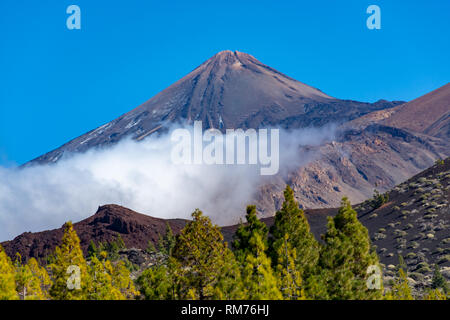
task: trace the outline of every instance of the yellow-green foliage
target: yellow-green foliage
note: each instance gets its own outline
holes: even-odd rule
[[[384,297],[388,300],[414,300],[411,289],[409,286],[408,281],[406,275],[402,269],[399,269],[399,274],[392,288]]]
[[[322,296],[314,296],[314,298],[321,299],[325,297],[327,299],[380,299],[382,296],[382,286],[378,289],[370,289],[367,284],[368,277],[371,276],[367,272],[370,266],[374,266],[381,270],[376,253],[371,248],[371,244],[367,229],[358,221],[356,211],[353,210],[349,201],[347,198],[343,198],[341,206],[337,215],[333,218],[328,219],[327,231],[323,238],[325,244],[320,253],[319,264],[316,270],[316,275],[313,277],[315,290]],[[324,291],[328,292],[323,297]]]
[[[254,252],[248,252],[245,258],[242,274],[243,274],[243,284],[246,291],[246,298],[253,300],[282,299],[282,295],[278,288],[277,280],[271,266],[270,260],[265,253],[266,248],[259,233],[255,233],[249,240],[250,245],[254,248]]]
[[[32,258],[29,260],[27,264],[22,264],[22,260],[21,255],[17,253],[16,257],[15,266],[15,271],[16,289],[19,294],[20,298],[26,300],[44,300],[49,298],[49,294],[48,290],[52,283],[48,274],[46,270],[37,263],[36,259]]]
[[[173,255],[178,261],[180,265],[178,277],[180,298],[195,299],[213,299],[219,292],[227,288],[220,288],[220,285],[225,285],[221,278],[226,276],[230,272],[229,267],[231,262],[232,255],[227,246],[223,241],[223,237],[218,226],[212,224],[210,218],[203,216],[201,211],[197,209],[192,215],[193,221],[189,222],[183,229],[178,237],[173,251]],[[229,293],[221,293],[226,297]]]
[[[295,199],[291,187],[285,189],[285,200],[280,211],[276,213],[275,221],[269,238],[266,224],[258,219],[255,206],[247,206],[247,223],[239,225],[233,241],[234,253],[229,249],[218,227],[198,209],[193,212],[192,219],[176,237],[168,230],[160,245],[166,258],[163,263],[143,271],[136,283],[141,293],[136,288],[126,263],[120,259],[118,248],[125,245],[119,243],[107,252],[104,244],[97,248],[92,242],[89,248],[89,263],[84,258],[79,239],[71,223],[65,223],[61,245],[57,247],[49,265],[50,275],[33,257],[25,264],[18,253],[13,264],[0,245],[0,299],[117,300],[141,298],[150,299],[290,299],[382,299],[383,286],[377,289],[369,288],[368,280],[374,274],[367,272],[380,267],[377,255],[372,249],[367,229],[359,221],[347,198],[343,198],[341,208],[336,216],[328,219],[327,231],[323,236],[323,244],[319,244],[311,233],[308,222]],[[404,271],[399,268],[399,275],[392,288],[383,296],[386,300],[413,300],[413,294]],[[448,289],[446,280],[435,266],[432,288],[422,297],[426,300],[445,300]],[[79,279],[79,288],[69,286],[76,286],[77,275]],[[73,272],[79,269],[79,275]]]
[[[80,300],[87,299],[88,287],[90,283],[89,275],[87,265],[80,246],[80,241],[75,231],[71,222],[67,222],[64,226],[64,233],[61,246],[57,247],[55,250],[55,261],[50,265],[53,277],[53,283],[50,292],[52,299],[59,300]],[[77,286],[77,281],[79,281],[79,286]]]
[[[87,289],[87,299],[94,300],[124,300],[125,298],[120,291],[113,284],[113,268],[110,262],[106,259],[107,253],[103,251],[100,255],[101,260],[94,256],[91,260],[89,268],[89,277],[91,280]]]
[[[289,235],[285,233],[283,244],[278,248],[277,255],[278,259],[276,267],[276,274],[279,285],[278,286],[282,294],[284,299],[293,300],[301,300],[305,299],[304,293],[304,289],[302,289],[302,277],[301,273],[296,265],[297,257],[297,253],[296,248],[292,248],[291,244],[289,241]]]
[[[0,245],[0,300],[13,300],[18,299],[18,295],[16,291],[15,278],[15,271],[10,259],[6,254]]]

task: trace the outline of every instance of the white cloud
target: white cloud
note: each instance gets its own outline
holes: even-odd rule
[[[172,145],[170,133],[157,136],[151,136],[140,143],[127,139],[111,147],[92,150],[82,154],[76,154],[63,158],[55,164],[15,168],[0,168],[0,241],[9,240],[23,232],[30,231],[34,232],[60,227],[66,220],[78,221],[92,215],[101,204],[115,203],[152,216],[166,218],[189,218],[194,208],[199,208],[216,223],[224,225],[236,222],[245,212],[245,206],[251,202],[258,186],[268,177],[261,177],[257,166],[242,165],[222,166],[194,165],[176,165],[171,163],[170,156]],[[319,129],[306,129],[289,132],[282,131],[280,135],[280,163],[282,175],[312,159],[314,153],[299,153],[299,145],[317,145],[333,138],[334,127]]]

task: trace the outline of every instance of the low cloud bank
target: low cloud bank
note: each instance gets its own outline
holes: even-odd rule
[[[0,168],[0,241],[9,240],[26,231],[40,231],[60,227],[66,220],[78,221],[92,215],[100,205],[114,203],[155,217],[168,218],[189,218],[194,208],[199,208],[216,223],[223,225],[236,222],[245,214],[245,206],[251,202],[260,185],[267,181],[271,177],[261,176],[258,165],[178,165],[171,162],[171,151],[174,143],[169,139],[173,128],[168,133],[157,136],[151,136],[139,143],[128,138],[111,147],[94,149],[82,154],[66,156],[55,164],[15,168]],[[280,170],[278,174],[282,175],[303,165],[317,156],[316,151],[305,151],[305,146],[316,146],[334,139],[335,127],[329,126],[318,129],[302,129],[290,131],[280,131]]]

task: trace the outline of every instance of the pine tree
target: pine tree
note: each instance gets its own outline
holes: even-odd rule
[[[246,218],[247,222],[246,224],[241,223],[236,232],[234,236],[234,240],[232,244],[235,254],[239,262],[242,263],[248,253],[256,254],[256,248],[251,245],[250,240],[255,234],[259,234],[265,248],[267,248],[267,239],[268,229],[266,225],[258,219],[256,212],[256,206],[252,205],[248,205],[247,210]]]
[[[433,290],[428,290],[428,292],[424,295],[423,300],[447,300],[447,297],[445,293],[440,289],[431,289]]]
[[[176,244],[173,251],[173,257],[178,260],[181,266],[179,270],[180,274],[180,293],[182,299],[188,298],[204,300],[213,298],[214,294],[214,289],[217,285],[225,264],[224,257],[229,256],[227,244],[223,242],[223,237],[218,226],[212,224],[210,219],[204,216],[200,210],[197,209],[192,213],[193,221],[187,223],[177,238]]]
[[[441,273],[437,264],[436,263],[434,273],[433,275],[431,287],[434,289],[442,289],[445,294],[447,294],[449,291],[448,284],[446,280]]]
[[[151,268],[144,270],[137,280],[137,284],[139,287],[141,292],[146,300],[173,300],[177,298],[177,296],[175,293],[176,289],[176,280],[171,276],[174,274],[169,271],[170,266],[163,264],[164,265],[155,266]]]
[[[52,272],[53,283],[50,289],[50,294],[53,299],[58,300],[82,300],[87,298],[87,287],[90,282],[86,263],[80,245],[80,241],[75,231],[71,222],[67,222],[64,226],[64,233],[61,245],[55,249],[55,255],[54,260],[50,267]]]
[[[272,269],[270,260],[265,253],[266,248],[261,236],[260,232],[253,232],[253,233],[249,240],[249,244],[253,249],[252,251],[248,251],[245,257],[242,272],[242,277],[243,285],[245,289],[246,299],[257,300],[278,299],[282,299],[282,295],[278,288],[277,280]]]
[[[391,290],[386,294],[385,299],[390,300],[414,300],[411,289],[409,286],[408,280],[405,273],[402,269],[399,269],[398,274],[399,272],[398,278],[396,279],[394,284]]]
[[[104,251],[107,252],[107,259],[110,261],[116,261],[120,258],[119,251],[122,249],[126,248],[125,244],[120,234],[113,240],[105,243],[100,243],[97,248],[97,256],[100,252]]]
[[[306,278],[316,265],[319,257],[319,245],[314,236],[310,231],[310,226],[303,212],[295,199],[293,190],[287,185],[284,194],[285,199],[280,210],[276,214],[274,224],[271,229],[270,246],[270,255],[275,268],[276,264],[280,262],[279,253],[284,251],[279,248],[288,246],[297,253],[294,262],[295,268],[300,277]],[[287,240],[288,244],[284,244]],[[283,258],[285,262],[287,258]],[[289,237],[286,239],[286,234]]]
[[[89,268],[89,275],[90,281],[88,289],[87,299],[92,300],[124,300],[125,298],[117,288],[113,284],[113,268],[109,260],[107,260],[107,252],[103,251],[99,254],[101,260],[95,256],[92,257]]]
[[[46,300],[50,299],[50,295],[49,291],[51,287],[52,283],[52,281],[47,271],[44,267],[39,265],[38,261],[34,258],[30,258],[27,264],[30,270],[36,278],[40,279],[39,280],[42,293],[42,299],[46,299]]]
[[[169,224],[166,221],[166,228],[164,236],[163,237],[160,233],[159,235],[158,242],[158,248],[161,253],[168,255],[172,255],[172,252],[175,246],[176,241],[176,237],[175,237],[171,228]]]
[[[170,256],[171,255],[176,243],[176,237],[175,237],[171,228],[169,224],[166,221],[166,231],[164,239],[165,243],[165,247],[168,255]]]
[[[156,249],[152,241],[150,240],[149,239],[148,244],[146,250],[147,253],[152,253],[156,252]]]
[[[19,298],[16,291],[15,276],[15,271],[10,259],[6,254],[0,244],[0,300],[16,300]]]
[[[407,276],[407,266],[405,261],[404,260],[403,256],[400,254],[398,255],[399,261],[399,262],[397,266],[397,270],[402,269]]]
[[[223,264],[219,272],[213,294],[212,299],[219,300],[234,300],[245,299],[246,296],[245,289],[243,286],[240,267],[232,251],[226,248],[224,252],[223,260]]]
[[[112,275],[112,285],[119,290],[119,291],[125,299],[134,299],[134,297],[139,295],[140,293],[137,291],[131,278],[130,272],[123,261],[119,261],[113,266]]]
[[[290,300],[302,300],[305,298],[304,293],[304,289],[302,289],[302,278],[301,273],[298,269],[296,265],[295,261],[297,261],[297,253],[296,248],[292,248],[291,243],[289,238],[289,234],[285,234],[284,239],[281,246],[279,246],[277,253],[277,257],[276,274],[279,284],[279,288],[284,298]]]
[[[98,253],[99,253],[98,249],[94,242],[91,239],[89,246],[88,245],[87,258],[90,260],[93,256],[98,257]]]
[[[32,257],[28,262],[28,264],[22,264],[22,258],[18,252],[16,255],[15,267],[16,275],[16,289],[19,294],[20,298],[24,300],[43,300],[48,298],[48,289],[51,284],[50,279],[45,269],[39,266],[36,260]]]
[[[326,286],[328,299],[377,299],[381,298],[383,289],[382,290],[381,278],[379,282],[379,289],[375,288],[370,288],[367,282],[371,275],[368,273],[370,265],[374,267],[380,272],[379,276],[381,277],[381,270],[376,253],[372,250],[368,230],[358,221],[356,211],[352,209],[350,202],[347,198],[343,198],[341,206],[337,215],[333,218],[328,218],[327,231],[323,238],[325,245],[321,251],[319,261],[319,266],[317,270],[321,275],[315,277],[316,285],[321,286]],[[315,297],[320,299],[323,297]]]

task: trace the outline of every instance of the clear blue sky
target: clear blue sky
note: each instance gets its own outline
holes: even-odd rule
[[[142,103],[186,74],[218,51],[226,49],[242,51],[251,54],[264,63],[338,98],[372,101],[382,98],[392,100],[411,100],[449,82],[450,71],[449,61],[450,43],[450,0],[408,1],[351,0],[339,1],[283,1],[247,0],[233,1],[157,1],[43,0],[39,1],[0,0],[0,164],[9,166],[13,163],[23,163],[115,118]],[[71,3],[81,7],[82,30],[67,30],[66,25],[66,9]],[[382,30],[368,30],[366,26],[366,9],[372,3],[381,7]]]

